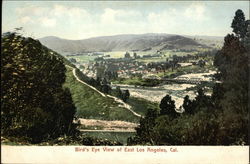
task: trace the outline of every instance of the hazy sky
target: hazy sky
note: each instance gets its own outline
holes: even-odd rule
[[[98,36],[121,34],[163,33],[176,34],[224,36],[232,31],[230,27],[232,20],[237,9],[242,9],[247,19],[249,19],[249,1],[224,1],[220,2],[216,1],[207,1],[203,2],[193,1],[155,1],[157,2],[149,1],[77,1],[3,1],[2,24],[3,32],[12,31],[16,27],[23,27],[26,35],[32,36],[38,38],[46,36],[56,36],[69,39],[81,39]]]

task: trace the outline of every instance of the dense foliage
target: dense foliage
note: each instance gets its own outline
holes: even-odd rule
[[[72,101],[71,94],[67,88],[63,88],[62,85],[65,80],[65,73],[66,69],[64,65],[64,59],[54,52],[45,47],[38,41],[31,38],[25,38],[15,33],[6,33],[2,36],[1,71],[1,124],[1,135],[22,138],[33,143],[40,142],[45,139],[50,138],[54,138],[63,134],[70,134],[74,128],[73,120],[75,112],[75,107]]]
[[[173,118],[175,118],[178,116],[178,112],[177,114],[175,107],[175,103],[174,100],[171,99],[171,96],[167,95],[161,100],[160,107],[160,115],[167,115]]]
[[[213,92],[212,96],[205,95],[203,89],[199,89],[196,98],[191,101],[187,95],[185,98],[182,106],[185,112],[177,116],[173,112],[175,108],[174,102],[168,95],[162,99],[160,114],[154,113],[151,108],[145,117],[141,119],[140,124],[137,130],[135,138],[128,138],[128,144],[132,145],[137,144],[164,145],[242,145],[249,144],[248,137],[248,130],[249,112],[248,107],[249,59],[250,49],[249,45],[250,35],[250,27],[249,20],[245,20],[244,13],[238,9],[232,23],[233,32],[236,34],[228,34],[225,38],[224,46],[217,53],[214,60],[214,63],[218,70],[217,77],[220,82],[213,87]]]

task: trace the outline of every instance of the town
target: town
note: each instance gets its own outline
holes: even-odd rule
[[[142,79],[156,80],[160,80],[164,78],[175,78],[178,74],[177,73],[173,74],[169,74],[169,72],[174,72],[175,70],[179,71],[182,68],[187,68],[191,66],[195,66],[203,69],[207,65],[213,65],[213,63],[209,63],[210,58],[214,55],[214,51],[205,52],[201,52],[194,55],[188,54],[184,56],[171,55],[170,57],[166,57],[159,50],[155,54],[149,55],[144,55],[140,56],[134,51],[132,56],[129,52],[124,53],[124,57],[116,58],[110,58],[110,55],[106,55],[102,53],[92,53],[87,54],[96,56],[94,61],[90,61],[86,63],[80,63],[73,57],[78,55],[68,56],[70,61],[76,65],[84,74],[91,78],[98,79],[104,79],[109,82],[117,80],[134,78],[136,77]],[[142,61],[146,58],[151,58],[153,61],[148,63]],[[154,58],[163,58],[163,61],[154,61]],[[183,72],[184,74],[188,72]]]

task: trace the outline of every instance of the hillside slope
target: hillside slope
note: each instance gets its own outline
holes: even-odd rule
[[[81,83],[74,77],[73,73],[73,69],[67,66],[66,79],[64,86],[65,87],[69,88],[72,95],[72,98],[75,105],[77,109],[76,116],[82,118],[94,119],[111,120],[120,120],[134,122],[138,122],[139,118],[139,117],[135,115],[130,111],[128,110],[119,103],[114,100],[114,99],[109,97],[103,96],[99,93],[93,89],[86,85]]]
[[[98,51],[133,51],[131,50],[143,51],[147,49],[160,50],[170,49],[183,48],[187,49],[201,47],[207,47],[205,44],[201,44],[190,38],[178,35],[166,34],[157,34],[152,33],[148,34],[129,34],[109,36],[105,36],[92,38],[81,40],[71,40],[63,39],[56,37],[52,36],[46,37],[39,39],[41,43],[54,50],[62,54],[69,53],[89,52]]]

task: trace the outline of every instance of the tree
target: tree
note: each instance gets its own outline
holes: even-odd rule
[[[101,85],[107,85],[108,83],[107,79],[105,78],[103,78],[101,83],[103,84]]]
[[[130,95],[129,90],[125,90],[122,94],[122,99],[124,102],[128,102],[126,101],[128,100]]]
[[[222,82],[219,90],[224,94],[219,96],[219,100],[216,102],[223,112],[221,115],[220,127],[225,127],[219,131],[221,132],[219,137],[223,144],[238,143],[248,143],[248,136],[247,129],[249,112],[248,107],[249,73],[249,49],[247,46],[247,39],[249,42],[249,24],[249,20],[245,21],[244,13],[240,10],[236,10],[236,15],[232,23],[233,31],[235,32],[236,36],[234,34],[230,34],[225,37],[225,41],[223,46],[219,53],[216,54],[215,62],[221,77]],[[217,96],[219,91],[217,87]],[[248,26],[244,25],[244,21]]]
[[[158,119],[155,120],[154,133],[153,140],[155,144],[160,145],[176,145],[180,144],[181,134],[180,136],[181,130],[180,132],[181,128],[177,126],[181,124],[181,119],[178,118],[174,119],[173,119],[166,115],[163,115],[156,118]]]
[[[186,114],[194,114],[195,109],[194,102],[193,104],[192,100],[190,100],[188,95],[187,94],[184,98],[183,105],[182,105]]]
[[[169,117],[176,118],[179,114],[176,112],[175,107],[175,101],[171,99],[171,96],[167,95],[161,100],[160,105],[160,115],[168,115]]]
[[[140,123],[138,127],[134,128],[136,129],[136,134],[135,138],[132,138],[128,139],[129,143],[140,144],[155,144],[153,140],[155,133],[154,135],[154,131],[155,121],[158,116],[157,110],[155,109],[150,109],[152,108],[148,109],[146,114],[145,117],[140,119]]]
[[[126,58],[131,58],[130,54],[128,53],[130,52],[126,52],[124,56]]]
[[[216,55],[221,56],[216,58],[217,60],[221,58],[223,62],[217,61],[217,66],[221,76],[223,90],[225,90],[225,94],[223,96],[224,101],[221,101],[222,105],[223,106],[227,108],[227,109],[232,108],[246,111],[247,109],[248,86],[249,78],[248,54],[247,50],[243,45],[239,38],[234,36],[235,35],[227,35],[225,38],[225,42],[223,47],[221,51]]]
[[[235,13],[234,19],[233,20],[231,26],[233,29],[233,31],[238,37],[243,38],[245,37],[247,30],[247,26],[248,26],[246,21],[245,20],[245,16],[242,10],[238,9]]]
[[[76,63],[78,61],[74,58],[70,58],[69,61],[73,63]]]
[[[8,136],[20,138],[25,138],[32,143],[36,143],[40,142],[44,139],[56,137],[63,134],[68,134],[70,131],[75,112],[75,107],[72,101],[70,92],[66,89],[62,87],[66,77],[65,74],[66,70],[63,58],[58,54],[43,46],[40,42],[30,38],[25,38],[14,33],[7,33],[2,38],[1,69],[1,124],[1,134]]]
[[[119,86],[117,86],[115,90],[115,93],[116,97],[121,97],[122,92]]]
[[[137,53],[135,52],[134,51],[133,55],[136,60],[137,58]]]
[[[101,85],[101,92],[109,94],[111,91],[111,87],[109,85],[105,84],[103,85]]]
[[[198,64],[200,67],[204,67],[205,65],[205,61],[204,60],[200,60],[199,59]]]
[[[213,91],[212,93],[211,100],[213,104],[216,108],[221,109],[221,107],[220,100],[224,97],[222,96],[226,93],[225,92],[221,84],[220,83],[216,83],[213,87]]]
[[[176,68],[178,63],[178,62],[179,61],[175,59],[172,61],[170,61],[170,64],[173,72],[174,68]]]
[[[104,77],[105,67],[103,66],[98,66],[96,70],[97,71],[96,76],[98,78],[103,78]]]

